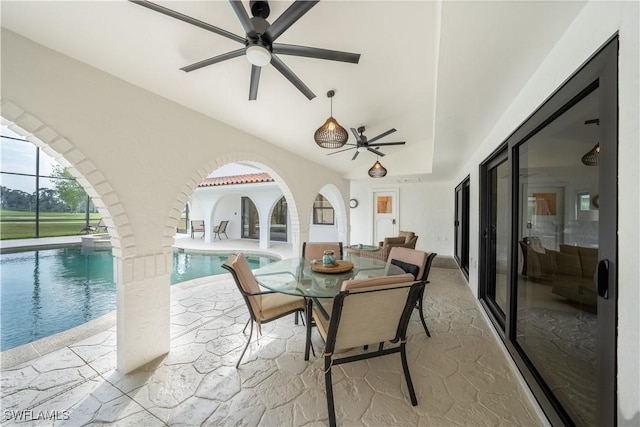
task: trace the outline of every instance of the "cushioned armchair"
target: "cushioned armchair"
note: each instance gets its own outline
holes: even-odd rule
[[[373,251],[369,250],[360,250],[353,248],[349,248],[349,253],[352,255],[379,259],[385,261],[389,260],[388,259],[392,247],[402,247],[411,249],[415,249],[418,237],[414,232],[406,231],[400,231],[398,237],[388,237],[379,243],[379,248]]]

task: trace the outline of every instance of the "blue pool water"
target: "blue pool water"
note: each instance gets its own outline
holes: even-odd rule
[[[113,279],[113,258],[110,251],[97,251],[85,252],[77,246],[64,248],[0,254],[0,350],[4,351],[77,326],[108,313],[116,308],[115,285]],[[174,252],[172,284],[210,275],[227,273],[221,266],[229,254],[203,254],[184,252]],[[269,257],[247,256],[252,269],[276,260]]]

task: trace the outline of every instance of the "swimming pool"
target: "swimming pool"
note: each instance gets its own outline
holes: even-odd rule
[[[4,351],[80,325],[108,313],[116,308],[115,285],[113,281],[113,258],[110,251],[84,251],[78,246],[0,254],[0,350]],[[217,253],[213,254],[174,251],[171,285],[204,276],[228,273],[220,267],[230,254]],[[264,256],[246,256],[252,269],[273,261],[278,258]]]

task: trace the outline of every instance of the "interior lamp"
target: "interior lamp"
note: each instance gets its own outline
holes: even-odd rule
[[[387,170],[377,159],[373,166],[369,169],[368,173],[370,177],[375,178],[381,178],[387,175]]]
[[[266,65],[270,63],[271,59],[271,52],[265,47],[258,44],[253,44],[255,45],[248,46],[245,51],[247,60],[253,65],[261,67]]]
[[[594,147],[581,158],[582,163],[587,166],[598,166],[599,164],[599,154],[600,150],[599,143],[597,143]]]
[[[326,94],[331,100],[331,112],[330,116],[322,126],[315,131],[314,135],[314,139],[317,144],[318,145],[323,148],[332,149],[339,148],[345,145],[348,139],[348,133],[332,116],[332,98],[335,94],[335,91],[331,90]]]
[[[599,159],[600,147],[598,142],[592,149],[582,156],[581,160],[584,165],[589,166],[599,166]],[[585,121],[585,125],[590,124],[594,124],[599,125],[599,119],[591,119]]]

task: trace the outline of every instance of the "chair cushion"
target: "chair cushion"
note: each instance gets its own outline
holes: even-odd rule
[[[243,253],[238,253],[240,254],[230,256],[226,263],[234,269],[238,277],[239,283],[243,290],[248,293],[255,293],[262,292]],[[248,296],[254,313],[258,313],[262,311],[262,297],[259,295],[256,296]]]
[[[321,260],[324,254],[324,250],[334,250],[334,256],[338,259],[342,258],[341,254],[340,243],[338,242],[305,242],[304,247],[304,258],[308,260]]]
[[[279,317],[297,310],[304,310],[305,306],[305,302],[304,298],[295,296],[277,293],[261,295],[262,309],[257,315],[257,319],[264,321]]]
[[[404,237],[404,242],[402,243],[407,243],[412,239],[414,238],[415,234],[414,232],[406,231],[400,231],[399,234],[400,237]]]
[[[385,246],[389,244],[402,244],[406,243],[406,241],[404,237],[388,237],[384,239],[383,246]]]
[[[341,290],[351,290],[390,285],[395,285],[403,283],[412,282],[415,280],[413,274],[407,273],[402,275],[377,277],[373,278],[345,280],[342,284]]]
[[[413,265],[418,267],[418,271],[414,273],[410,267],[404,267],[400,264],[396,264],[406,272],[410,272],[415,275],[416,280],[423,280],[424,276],[427,259],[429,254],[423,251],[413,249],[404,247],[394,247],[390,250],[388,259],[392,262],[395,261]]]

